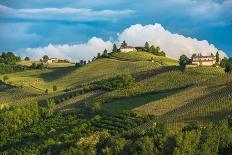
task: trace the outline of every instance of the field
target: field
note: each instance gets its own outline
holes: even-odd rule
[[[168,58],[156,56],[145,52],[131,52],[129,53],[116,53],[112,55],[112,58],[106,59],[99,59],[83,67],[76,69],[73,64],[63,63],[48,64],[47,68],[42,70],[30,70],[9,74],[7,75],[10,79],[6,82],[17,87],[1,90],[0,102],[4,105],[12,105],[14,101],[19,106],[23,100],[27,100],[30,103],[38,101],[62,94],[65,94],[64,90],[69,89],[79,89],[96,81],[122,74],[130,74],[135,77],[136,83],[128,88],[101,93],[93,97],[88,102],[92,103],[98,101],[103,102],[103,110],[108,112],[119,113],[125,111],[132,110],[144,114],[150,114],[158,116],[164,120],[168,120],[168,116],[173,117],[170,113],[174,113],[180,109],[188,105],[193,105],[195,99],[198,103],[198,99],[203,98],[214,91],[219,91],[219,88],[226,86],[232,81],[231,75],[226,75],[221,67],[205,67],[187,68],[185,72],[178,71],[177,61]],[[75,105],[79,101],[79,97],[76,97],[76,99],[68,100],[58,106],[59,108],[71,103]],[[52,91],[54,84],[59,89],[55,92]],[[48,89],[49,94],[45,96],[44,91]],[[30,64],[24,61],[19,64]],[[230,104],[226,102],[225,105],[229,107]],[[82,103],[85,99],[81,99]],[[199,117],[203,114],[199,113]],[[212,98],[216,96],[213,94]]]
[[[20,137],[17,141],[6,136],[6,142],[0,143],[0,146],[7,150],[16,146],[18,150],[22,149],[26,150],[26,146],[30,144],[32,139],[36,139],[37,143],[33,143],[33,147],[43,147],[43,143],[61,143],[67,140],[67,145],[73,142],[70,137],[76,136],[77,131],[86,136],[75,143],[93,143],[99,138],[98,134],[106,131],[113,135],[124,134],[126,135],[131,132],[140,133],[152,127],[157,123],[162,123],[174,132],[180,130],[189,123],[197,121],[200,124],[206,124],[209,122],[218,122],[228,116],[232,113],[232,75],[224,73],[223,67],[202,67],[188,68],[184,71],[179,70],[177,61],[168,58],[156,56],[143,52],[133,52],[129,53],[115,53],[109,58],[104,58],[98,59],[79,68],[75,68],[74,64],[63,63],[57,64],[50,64],[44,69],[33,69],[2,75],[0,75],[0,79],[7,75],[9,79],[4,82],[0,82],[0,104],[1,114],[4,114],[9,108],[9,120],[13,119],[13,124],[19,128],[15,131],[16,137]],[[130,85],[114,89],[102,89],[98,84],[107,79],[124,74],[130,75],[134,80]],[[28,111],[30,118],[37,118],[38,113],[45,111],[44,106],[48,108],[47,115],[53,112],[53,116],[42,116],[48,118],[38,123],[36,120],[24,118],[24,114],[27,106],[34,107]],[[10,112],[15,108],[21,108],[23,115],[13,116],[20,112],[20,109]],[[23,121],[14,121],[23,116]],[[28,65],[30,62],[21,62],[20,64]],[[34,112],[37,108],[37,104],[41,109]],[[57,142],[49,141],[50,137]],[[55,85],[58,90],[52,90]],[[90,135],[83,131],[89,131]],[[19,139],[23,139],[21,145]],[[48,92],[44,91],[48,88]]]

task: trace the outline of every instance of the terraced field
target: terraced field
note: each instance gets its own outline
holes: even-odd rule
[[[0,100],[1,108],[18,105],[22,105],[44,101],[48,99],[55,99],[56,105],[56,111],[61,113],[78,112],[81,104],[91,105],[96,102],[102,103],[102,111],[116,116],[126,111],[132,111],[144,115],[153,115],[157,117],[157,121],[162,122],[167,122],[170,126],[178,124],[182,125],[190,121],[197,120],[203,122],[210,120],[219,120],[231,112],[232,102],[232,85],[232,74],[225,74],[223,68],[217,67],[204,67],[188,68],[183,72],[179,70],[177,61],[167,58],[153,55],[149,53],[141,52],[130,52],[128,53],[114,53],[111,58],[98,59],[80,68],[75,68],[73,64],[50,64],[47,69],[41,70],[30,70],[8,74],[9,80],[7,80],[8,85],[0,83]],[[109,91],[103,90],[94,90],[82,91],[94,82],[113,77],[121,74],[131,74],[135,79],[135,83],[129,87]],[[96,129],[100,128],[104,128],[104,123],[112,121],[105,118],[100,124],[95,124]],[[59,89],[56,91],[52,91],[54,84]],[[48,94],[44,94],[46,89],[48,89]],[[155,122],[150,122],[151,126]],[[1,79],[4,75],[0,75]]]

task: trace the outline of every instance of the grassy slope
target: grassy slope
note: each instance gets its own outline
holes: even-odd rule
[[[112,56],[112,58],[121,59],[121,60],[130,61],[151,61],[152,59],[156,62],[162,65],[177,65],[178,63],[177,61],[172,59],[160,56],[156,56],[150,53],[144,52],[131,52],[125,53],[119,52],[121,53],[114,53]]]
[[[175,121],[182,122],[198,119],[201,120],[215,118],[214,114],[230,112],[231,102],[231,89],[229,85],[232,81],[232,76],[224,74],[223,68],[204,67],[190,68],[183,72],[176,70],[177,61],[167,58],[155,56],[151,54],[142,52],[132,52],[130,53],[117,53],[113,55],[112,59],[99,59],[83,67],[76,69],[69,65],[61,66],[51,65],[48,69],[42,70],[33,70],[11,74],[8,75],[10,79],[9,82],[15,85],[20,85],[24,88],[16,88],[0,91],[0,103],[3,104],[18,102],[16,103],[20,104],[33,102],[66,93],[59,90],[67,88],[80,86],[80,85],[103,79],[120,74],[126,73],[134,75],[137,79],[136,84],[129,88],[105,93],[92,92],[75,97],[59,104],[57,108],[63,110],[75,108],[75,104],[82,102],[94,102],[98,100],[104,101],[103,109],[110,112],[121,112],[124,110],[134,110],[141,113],[158,115],[160,119],[171,123]],[[52,85],[57,85],[59,91],[48,95],[40,95],[47,87],[51,93]],[[221,103],[221,107],[211,107],[212,103],[216,104]],[[156,62],[151,62],[152,56]],[[208,109],[208,110],[197,112],[202,109]],[[216,95],[218,93],[223,95]]]

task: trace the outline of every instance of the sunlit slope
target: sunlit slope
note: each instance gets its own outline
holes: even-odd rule
[[[100,99],[106,103],[103,106],[105,110],[119,112],[125,110],[133,110],[142,114],[148,114],[157,116],[159,121],[166,121],[170,122],[179,121],[180,123],[184,123],[188,121],[199,120],[203,121],[207,119],[209,120],[213,119],[218,120],[222,118],[232,111],[232,97],[231,85],[232,81],[232,75],[228,74],[225,74],[222,68],[208,67],[199,67],[195,68],[188,68],[185,72],[177,71],[170,71],[159,74],[138,82],[136,85],[126,89],[113,91],[105,94]],[[220,117],[216,116],[220,113]]]
[[[154,60],[153,61],[158,63],[162,65],[178,65],[178,61],[176,60],[161,56],[157,56],[153,54],[146,52],[126,52],[128,53],[122,52],[117,52],[119,53],[114,53],[112,56],[113,59],[115,59],[127,61],[150,61]]]
[[[139,72],[152,70],[157,69],[161,66],[157,63],[155,63],[147,61],[139,61],[133,62],[127,61],[123,61],[111,59],[100,59],[98,60],[88,64],[87,65],[76,70],[67,76],[66,76],[55,81],[56,83],[65,84],[69,87],[76,86],[74,85],[86,84],[95,81],[108,78],[116,75],[123,74],[134,74]]]

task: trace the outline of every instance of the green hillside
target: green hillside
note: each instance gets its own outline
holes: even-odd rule
[[[220,67],[200,67],[188,68],[184,71],[180,71],[176,60],[160,56],[156,56],[150,53],[144,52],[130,52],[128,53],[114,53],[108,58],[100,58],[83,66],[78,68],[71,64],[50,64],[44,69],[29,69],[24,71],[0,75],[0,79],[7,75],[8,79],[4,82],[0,82],[0,119],[3,123],[0,126],[1,131],[0,154],[5,151],[12,153],[32,154],[43,153],[48,153],[49,148],[52,154],[62,154],[67,154],[68,149],[81,147],[86,145],[88,149],[97,145],[104,145],[97,142],[107,137],[114,136],[124,136],[133,140],[133,136],[138,138],[138,134],[148,134],[152,132],[158,132],[159,124],[163,124],[162,129],[166,127],[173,133],[183,130],[190,122],[196,122],[202,125],[206,125],[211,122],[217,123],[227,118],[232,112],[232,75],[224,73],[224,69]],[[126,139],[123,143],[127,144]],[[161,150],[165,148],[158,148]]]

